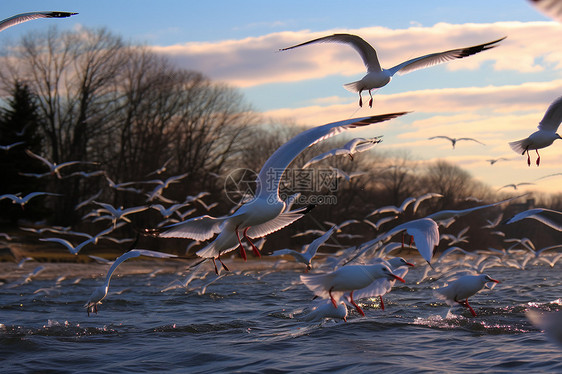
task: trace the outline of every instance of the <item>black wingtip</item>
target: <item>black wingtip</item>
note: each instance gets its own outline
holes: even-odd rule
[[[73,12],[66,12],[54,11],[49,14],[49,17],[58,18],[63,18],[70,17],[70,16],[78,14],[79,13]]]

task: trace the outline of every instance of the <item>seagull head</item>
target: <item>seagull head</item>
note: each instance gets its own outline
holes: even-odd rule
[[[490,276],[486,275],[484,275],[484,279],[485,279],[487,283],[488,282],[500,283],[500,281],[492,278]]]
[[[382,266],[382,273],[390,280],[397,280],[403,283],[405,283],[404,279],[392,273],[388,267],[386,266]]]

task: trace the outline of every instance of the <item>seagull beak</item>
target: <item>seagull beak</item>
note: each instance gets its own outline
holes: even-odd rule
[[[502,283],[500,281],[495,279],[489,278],[488,280],[491,282],[498,283]]]
[[[406,266],[407,265],[411,267],[414,267],[416,265],[412,264],[414,263],[406,262]]]
[[[391,277],[403,283],[405,283],[405,280],[402,278],[396,275],[392,274],[391,273]]]

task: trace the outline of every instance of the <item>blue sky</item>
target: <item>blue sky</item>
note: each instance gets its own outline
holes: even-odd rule
[[[541,167],[527,167],[525,159],[508,148],[507,143],[527,136],[533,132],[549,104],[562,93],[562,52],[562,26],[535,10],[526,0],[438,1],[286,1],[275,3],[259,1],[217,1],[209,2],[170,0],[155,1],[143,0],[86,1],[70,0],[5,1],[0,8],[4,17],[35,10],[58,10],[80,12],[76,17],[59,20],[38,20],[11,27],[0,34],[0,43],[13,43],[32,30],[39,31],[56,24],[60,30],[104,27],[127,40],[152,46],[156,52],[167,56],[180,66],[201,71],[211,78],[239,88],[253,107],[270,117],[295,118],[298,123],[317,125],[351,117],[406,110],[414,113],[358,136],[385,135],[380,151],[407,151],[421,163],[443,159],[465,168],[476,178],[495,188],[511,183],[532,182],[545,175],[561,172],[562,158],[562,140],[543,151]],[[498,47],[475,56],[398,76],[375,94],[375,107],[358,109],[356,95],[345,90],[341,85],[361,78],[365,69],[358,55],[348,46],[337,44],[315,45],[284,52],[276,52],[280,48],[337,32],[346,32],[360,35],[377,49],[383,67],[389,67],[418,55],[477,44],[508,36]],[[446,142],[428,141],[428,137],[436,135],[478,138],[487,145],[459,143],[454,151]],[[528,188],[535,191],[559,192],[560,178],[547,178]],[[503,156],[511,160],[491,166],[484,160]]]

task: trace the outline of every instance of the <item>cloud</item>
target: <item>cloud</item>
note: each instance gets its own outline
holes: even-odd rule
[[[300,81],[325,77],[331,75],[351,76],[364,73],[365,69],[358,54],[349,46],[332,43],[313,45],[289,51],[277,52],[281,48],[323,36],[341,32],[360,35],[376,48],[383,67],[391,67],[407,59],[430,53],[487,42],[508,35],[507,39],[497,48],[460,60],[447,63],[446,68],[450,70],[475,70],[488,60],[496,71],[512,71],[530,73],[551,69],[562,69],[562,51],[555,47],[562,43],[562,25],[554,22],[499,22],[482,24],[457,24],[439,23],[429,27],[412,27],[405,29],[392,29],[384,27],[374,27],[355,29],[335,29],[318,32],[303,31],[273,33],[258,37],[212,42],[194,42],[168,46],[153,46],[154,51],[170,58],[179,66],[203,72],[211,78],[240,87],[250,87],[265,84]]]

